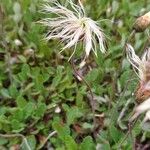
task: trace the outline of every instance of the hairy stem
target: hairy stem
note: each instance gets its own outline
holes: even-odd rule
[[[95,113],[95,104],[94,95],[90,86],[86,80],[84,78],[78,71],[76,68],[75,63],[74,65],[74,60],[73,56],[70,60],[71,64],[71,66],[75,74],[76,78],[78,78],[78,77],[84,82],[87,87],[89,91],[89,93],[91,97],[90,103],[91,105],[93,116],[94,130],[96,126]]]

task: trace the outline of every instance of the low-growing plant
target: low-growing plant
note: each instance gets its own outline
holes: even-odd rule
[[[23,1],[19,0],[3,0],[0,4],[0,104],[0,149],[22,149],[27,150],[42,149],[73,150],[81,150],[85,149],[89,150],[134,149],[149,149],[149,119],[149,50],[145,51],[148,46],[149,41],[145,42],[148,38],[147,31],[150,22],[149,11],[150,5],[146,0],[142,1],[138,1],[120,0],[122,1],[98,0],[93,1],[85,0],[54,0],[50,1],[34,0],[27,0]],[[135,75],[130,67],[130,63],[136,72]],[[140,102],[134,109],[136,103],[135,98]],[[140,118],[145,111],[144,121]],[[142,59],[139,58],[140,53],[144,53]],[[142,44],[146,43],[143,49]],[[141,51],[134,51],[134,48]],[[136,19],[135,16],[141,16]],[[42,36],[46,33],[45,38]],[[127,58],[124,54],[127,53]]]

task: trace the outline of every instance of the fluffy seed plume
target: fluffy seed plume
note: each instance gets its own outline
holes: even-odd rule
[[[127,57],[129,61],[132,65],[135,70],[137,75],[138,75],[139,79],[139,84],[136,91],[135,96],[136,94],[136,100],[140,103],[135,109],[134,114],[131,118],[130,121],[132,121],[138,117],[141,114],[145,112],[146,112],[145,119],[144,117],[144,122],[150,119],[150,85],[150,49],[148,49],[146,50],[141,58],[141,59],[136,55],[134,50],[132,46],[129,44],[126,45]]]
[[[146,113],[144,120],[143,118],[143,123],[145,123],[145,122],[150,120],[150,111],[149,109]]]
[[[130,44],[126,44],[126,48],[127,56],[128,61],[130,62],[134,69],[135,69],[136,73],[137,74],[141,81],[146,82],[150,80],[150,49],[147,49],[144,53],[140,59],[139,56],[136,55],[134,49]]]
[[[84,46],[85,50],[85,55],[87,58],[92,50],[97,56],[97,49],[99,45],[99,47],[100,51],[104,53],[105,51],[105,37],[103,32],[101,28],[99,27],[97,22],[87,17],[86,16],[84,8],[80,0],[79,1],[79,5],[74,4],[71,0],[67,1],[69,2],[70,9],[69,9],[62,5],[56,0],[57,1],[52,1],[51,4],[47,3],[48,4],[43,5],[43,10],[41,11],[47,14],[54,14],[55,16],[56,17],[46,18],[41,20],[40,23],[49,28],[49,32],[47,33],[46,40],[55,39],[59,39],[66,45],[62,48],[61,52],[62,51],[68,48],[74,47],[74,50],[70,58],[74,55],[78,42],[82,42]],[[97,44],[98,41],[98,45]]]
[[[150,98],[148,98],[148,99],[135,108],[134,114],[131,118],[130,121],[132,121],[136,119],[139,115],[145,112],[147,112],[145,117],[144,120],[144,121],[148,121],[146,120],[150,119],[149,117],[150,105]]]
[[[139,78],[139,83],[137,88],[136,93],[135,92],[137,102],[141,103],[142,102],[150,97],[150,49],[148,49],[146,50],[141,58],[141,59],[136,55],[134,50],[132,46],[128,44],[127,43],[126,49],[127,53],[127,57],[129,61],[132,65],[136,73]]]

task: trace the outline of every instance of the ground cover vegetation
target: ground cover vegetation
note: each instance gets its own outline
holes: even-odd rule
[[[134,23],[137,17],[142,15],[150,10],[150,4],[148,0],[139,1],[129,0],[81,0],[88,17],[97,21],[102,30],[105,35],[105,54],[97,46],[95,52],[90,49],[85,49],[82,42],[77,45],[74,55],[70,58],[72,51],[70,46],[58,39],[51,39],[47,42],[44,38],[44,34],[48,32],[48,28],[42,25],[40,21],[46,17],[53,18],[56,14],[41,12],[42,5],[46,3],[44,0],[0,0],[0,150],[10,149],[15,150],[21,149],[26,150],[46,149],[67,150],[114,150],[121,149],[125,150],[138,149],[150,149],[150,144],[149,140],[150,136],[150,126],[148,122],[143,123],[143,119],[144,115],[129,124],[129,121],[134,112],[136,104],[134,92],[136,91],[139,79],[131,67],[125,53],[125,44],[128,38],[137,53],[140,57],[144,52],[145,43],[149,37],[149,33],[148,29],[140,33],[136,33],[130,38]],[[58,1],[66,7],[69,3],[64,0]],[[94,41],[99,42],[99,35]],[[65,45],[66,49],[60,53],[60,52]],[[86,56],[86,60],[82,52],[86,52]],[[79,5],[77,0],[72,2]],[[77,73],[82,76],[81,78]],[[93,97],[91,96],[92,91]]]

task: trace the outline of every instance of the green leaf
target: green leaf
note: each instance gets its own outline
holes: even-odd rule
[[[137,121],[136,124],[135,124],[133,129],[132,132],[134,136],[138,136],[141,132],[141,124],[140,126],[141,122],[139,121]]]
[[[39,103],[36,110],[35,111],[34,115],[36,115],[34,116],[40,118],[43,117],[47,107],[46,107],[45,103]]]
[[[86,78],[89,82],[93,82],[97,80],[98,79],[103,77],[102,71],[97,69],[92,69],[94,70],[90,71],[91,72],[87,74]]]
[[[30,73],[30,68],[28,64],[24,64],[22,68],[22,72],[26,78]]]
[[[25,82],[28,78],[28,77],[30,74],[30,69],[29,65],[25,64],[22,66],[21,72],[18,74],[20,80],[23,82]]]
[[[64,68],[62,67],[64,66],[58,66],[56,71],[56,75],[52,82],[52,87],[54,87],[58,86],[61,81],[63,73],[62,75],[62,73]]]
[[[6,98],[11,98],[11,97],[8,90],[6,89],[2,89],[0,92],[3,97]]]
[[[17,106],[21,108],[24,108],[26,106],[27,102],[26,101],[22,95],[19,95],[16,100]]]
[[[99,145],[100,149],[101,150],[112,150],[109,144],[101,144]]]
[[[88,136],[84,138],[82,143],[80,144],[80,148],[78,149],[83,150],[95,150],[96,148],[95,143],[94,145],[93,139],[89,136]]]
[[[23,130],[24,130],[25,125],[24,124],[17,120],[13,120],[11,121],[12,131],[18,133],[22,131]]]
[[[28,102],[24,108],[23,110],[24,112],[25,118],[27,118],[31,116],[32,116],[33,112],[35,112],[35,104],[31,102]]]
[[[4,145],[8,143],[8,139],[0,137],[0,145]]]
[[[67,105],[63,105],[63,107],[67,113],[67,124],[68,126],[72,124],[76,121],[76,119],[80,118],[83,114],[82,113],[79,109],[79,108],[75,106],[71,108],[68,107],[68,109],[65,109]]]
[[[36,148],[36,139],[34,135],[30,135],[32,136],[28,136],[27,139],[29,145],[31,149],[31,150],[35,150]],[[23,150],[27,150],[28,147],[27,146],[25,142],[23,142],[22,149]]]
[[[66,147],[66,149],[69,150],[78,150],[78,146],[72,137],[68,135],[65,136],[65,142],[64,140]],[[89,148],[89,150],[90,150],[90,149]],[[91,150],[92,150],[92,149],[91,148]]]
[[[122,138],[123,134],[122,135],[121,131],[119,131],[116,127],[112,125],[111,127],[110,125],[109,132],[112,140],[116,143]]]
[[[22,63],[26,63],[27,61],[26,57],[25,57],[22,55],[18,55],[18,57]]]
[[[84,123],[83,124],[83,128],[86,129],[93,129],[94,126],[92,126],[94,125],[86,122]]]
[[[21,122],[25,119],[24,111],[21,109],[17,109],[10,118],[12,118],[17,120]]]
[[[9,91],[10,95],[12,98],[16,98],[17,97],[19,93],[15,85],[13,83],[11,86],[10,84]]]
[[[44,80],[43,76],[39,74],[40,75],[36,75],[35,81],[35,85],[36,89],[40,91],[44,89],[44,88],[43,84]]]
[[[59,138],[61,138],[61,140],[65,142],[65,136],[70,135],[70,130],[68,126],[64,125],[63,125],[60,123],[55,121],[53,124],[54,131],[55,130],[56,130],[58,134]]]

